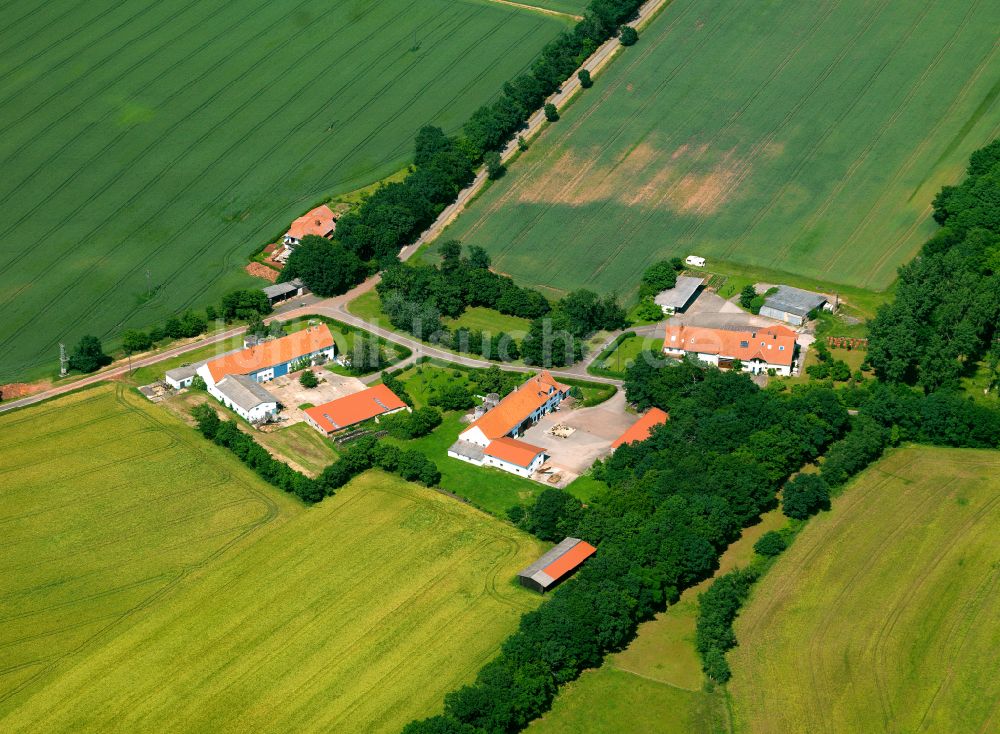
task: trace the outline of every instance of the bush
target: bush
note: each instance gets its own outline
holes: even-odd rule
[[[500,178],[506,173],[506,169],[501,160],[500,154],[495,151],[490,151],[484,156],[484,160],[487,170],[487,175],[490,180],[496,180]]]
[[[584,89],[588,89],[592,87],[593,83],[590,72],[585,69],[579,70],[577,75],[580,83],[580,86]]]
[[[272,313],[272,307],[266,295],[260,289],[239,289],[228,292],[223,298],[221,305],[221,315],[227,322],[237,319],[243,320],[248,319],[252,315],[266,315]]]
[[[433,408],[425,407],[416,409],[411,412],[402,411],[397,413],[385,416],[380,419],[380,426],[388,431],[389,435],[399,439],[414,439],[428,434],[440,425],[442,421],[441,413]]]
[[[310,389],[317,387],[320,382],[314,372],[310,369],[306,369],[300,374],[299,381],[301,386],[305,388]]]
[[[716,682],[723,683],[729,679],[731,673],[724,653],[737,644],[732,625],[757,576],[754,571],[737,569],[717,578],[705,593],[699,594],[699,612],[696,627],[696,647],[701,657],[704,672]]]
[[[774,531],[769,531],[763,535],[753,546],[755,552],[762,556],[771,557],[777,556],[787,548],[787,542],[781,533]]]
[[[559,114],[558,110],[554,104],[550,103],[546,103],[544,107],[544,112],[546,119],[550,122],[554,122],[559,120]]]
[[[104,353],[101,341],[95,336],[88,335],[81,338],[70,355],[69,360],[69,368],[75,370],[86,373],[94,372],[104,366],[111,364],[112,358]]]
[[[759,295],[753,298],[750,303],[749,309],[752,314],[758,315],[765,302],[765,296]]]
[[[787,517],[803,520],[820,511],[830,509],[830,497],[828,483],[818,474],[799,474],[785,485],[782,496],[782,510]]]
[[[620,33],[620,39],[621,45],[626,47],[634,45],[638,40],[638,33],[632,26],[622,26]]]
[[[752,301],[758,296],[757,292],[752,284],[745,285],[740,293],[739,300],[740,305],[745,309],[750,309]]]
[[[190,387],[194,390],[207,391],[207,385],[205,381],[201,376],[196,374],[192,379]]]

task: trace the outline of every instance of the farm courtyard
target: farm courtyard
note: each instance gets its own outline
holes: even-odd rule
[[[645,267],[657,259],[694,253],[733,268],[759,269],[821,283],[883,291],[893,282],[896,271],[934,230],[929,205],[941,186],[960,180],[969,154],[1000,130],[995,29],[1000,25],[1000,5],[981,2],[957,3],[878,2],[855,0],[802,3],[677,0],[669,5],[571,107],[441,237],[487,248],[496,269],[555,297],[578,286],[625,295],[633,293]]]
[[[0,494],[0,515],[5,523],[0,633],[5,655],[0,677],[0,728],[6,731],[109,731],[162,730],[182,723],[186,730],[292,731],[317,729],[397,732],[407,721],[439,711],[443,694],[469,680],[540,597],[513,584],[514,573],[539,555],[545,544],[452,499],[379,472],[368,472],[319,505],[307,508],[259,480],[226,451],[206,441],[173,416],[121,386],[103,386],[0,417],[4,456]]]
[[[414,135],[421,126],[434,123],[451,132],[569,24],[566,19],[504,4],[474,0],[338,0],[328,3],[149,0],[51,3],[29,0],[5,8],[0,35],[0,214],[0,300],[6,317],[0,331],[0,383],[13,375],[33,374],[58,353],[58,342],[71,343],[86,333],[112,339],[127,327],[148,327],[185,308],[204,306],[231,288],[256,282],[242,271],[249,255],[281,233],[290,221],[324,198],[364,187],[402,169],[411,161]]]

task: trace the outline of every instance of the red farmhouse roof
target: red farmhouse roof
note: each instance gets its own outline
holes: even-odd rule
[[[526,469],[539,454],[544,453],[544,449],[509,437],[502,437],[493,440],[484,450],[484,454]]]
[[[611,449],[617,449],[620,445],[646,440],[651,435],[653,427],[666,423],[669,419],[669,415],[661,409],[653,407],[644,414],[629,428],[617,439],[611,445]]]
[[[216,383],[228,374],[249,374],[277,365],[282,364],[333,346],[335,342],[327,324],[320,324],[271,341],[267,341],[252,347],[218,358],[206,364]]]
[[[776,326],[738,331],[682,325],[677,326],[667,324],[663,350],[679,350],[707,354],[714,354],[724,358],[739,359],[744,362],[759,359],[769,363],[790,366],[793,360],[795,344],[795,332],[781,326]]]
[[[380,384],[345,397],[304,410],[306,414],[328,434],[386,413],[406,408],[406,404],[387,387]]]
[[[522,584],[543,591],[547,589],[581,565],[584,561],[596,552],[596,548],[588,543],[579,539],[570,537],[565,539],[546,553],[531,565],[521,571],[518,575]]]
[[[321,205],[293,221],[286,235],[300,241],[304,236],[313,235],[324,237],[335,230],[335,220],[333,211],[326,205]]]
[[[497,439],[505,436],[528,416],[546,403],[555,392],[568,392],[569,387],[554,380],[548,371],[544,370],[528,380],[516,390],[505,397],[498,405],[471,424],[469,428],[478,427],[488,439]]]

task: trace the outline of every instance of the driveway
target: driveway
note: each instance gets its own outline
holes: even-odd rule
[[[363,390],[366,386],[359,378],[340,376],[323,369],[314,369],[315,374],[322,380],[316,388],[304,388],[299,382],[299,372],[274,379],[263,386],[284,405],[280,413],[282,420],[275,426],[285,427],[305,420],[304,412],[297,406],[308,403],[319,405]]]
[[[551,457],[544,466],[561,475],[562,480],[558,482],[543,481],[554,486],[563,486],[573,479],[589,470],[596,459],[602,458],[610,453],[610,444],[638,419],[637,415],[625,411],[626,402],[623,391],[618,391],[614,396],[600,405],[588,408],[564,408],[543,417],[538,423],[527,430],[522,438],[525,442],[544,448]],[[575,429],[568,437],[563,438],[552,435],[548,432],[557,424]]]

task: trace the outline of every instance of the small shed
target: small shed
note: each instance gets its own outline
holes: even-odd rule
[[[665,315],[672,315],[676,313],[683,313],[696,298],[705,282],[704,278],[688,276],[678,276],[674,287],[663,291],[654,297],[654,301],[662,310]]]
[[[760,315],[778,320],[798,326],[806,322],[810,313],[819,309],[832,310],[827,295],[808,291],[784,285],[780,285],[772,295],[768,296],[760,310]]]
[[[689,266],[698,267],[705,267],[706,263],[706,259],[703,257],[694,255],[690,255],[685,258],[685,264]]]
[[[262,290],[267,297],[272,306],[285,300],[302,295],[308,290],[300,279],[297,278],[287,282],[277,283],[263,288]]]
[[[204,362],[191,364],[168,370],[165,373],[165,382],[172,388],[178,390],[183,388],[190,387],[198,369]]]
[[[567,537],[535,562],[518,573],[518,579],[522,586],[543,593],[552,588],[578,568],[584,561],[596,552],[596,548],[581,539]]]

